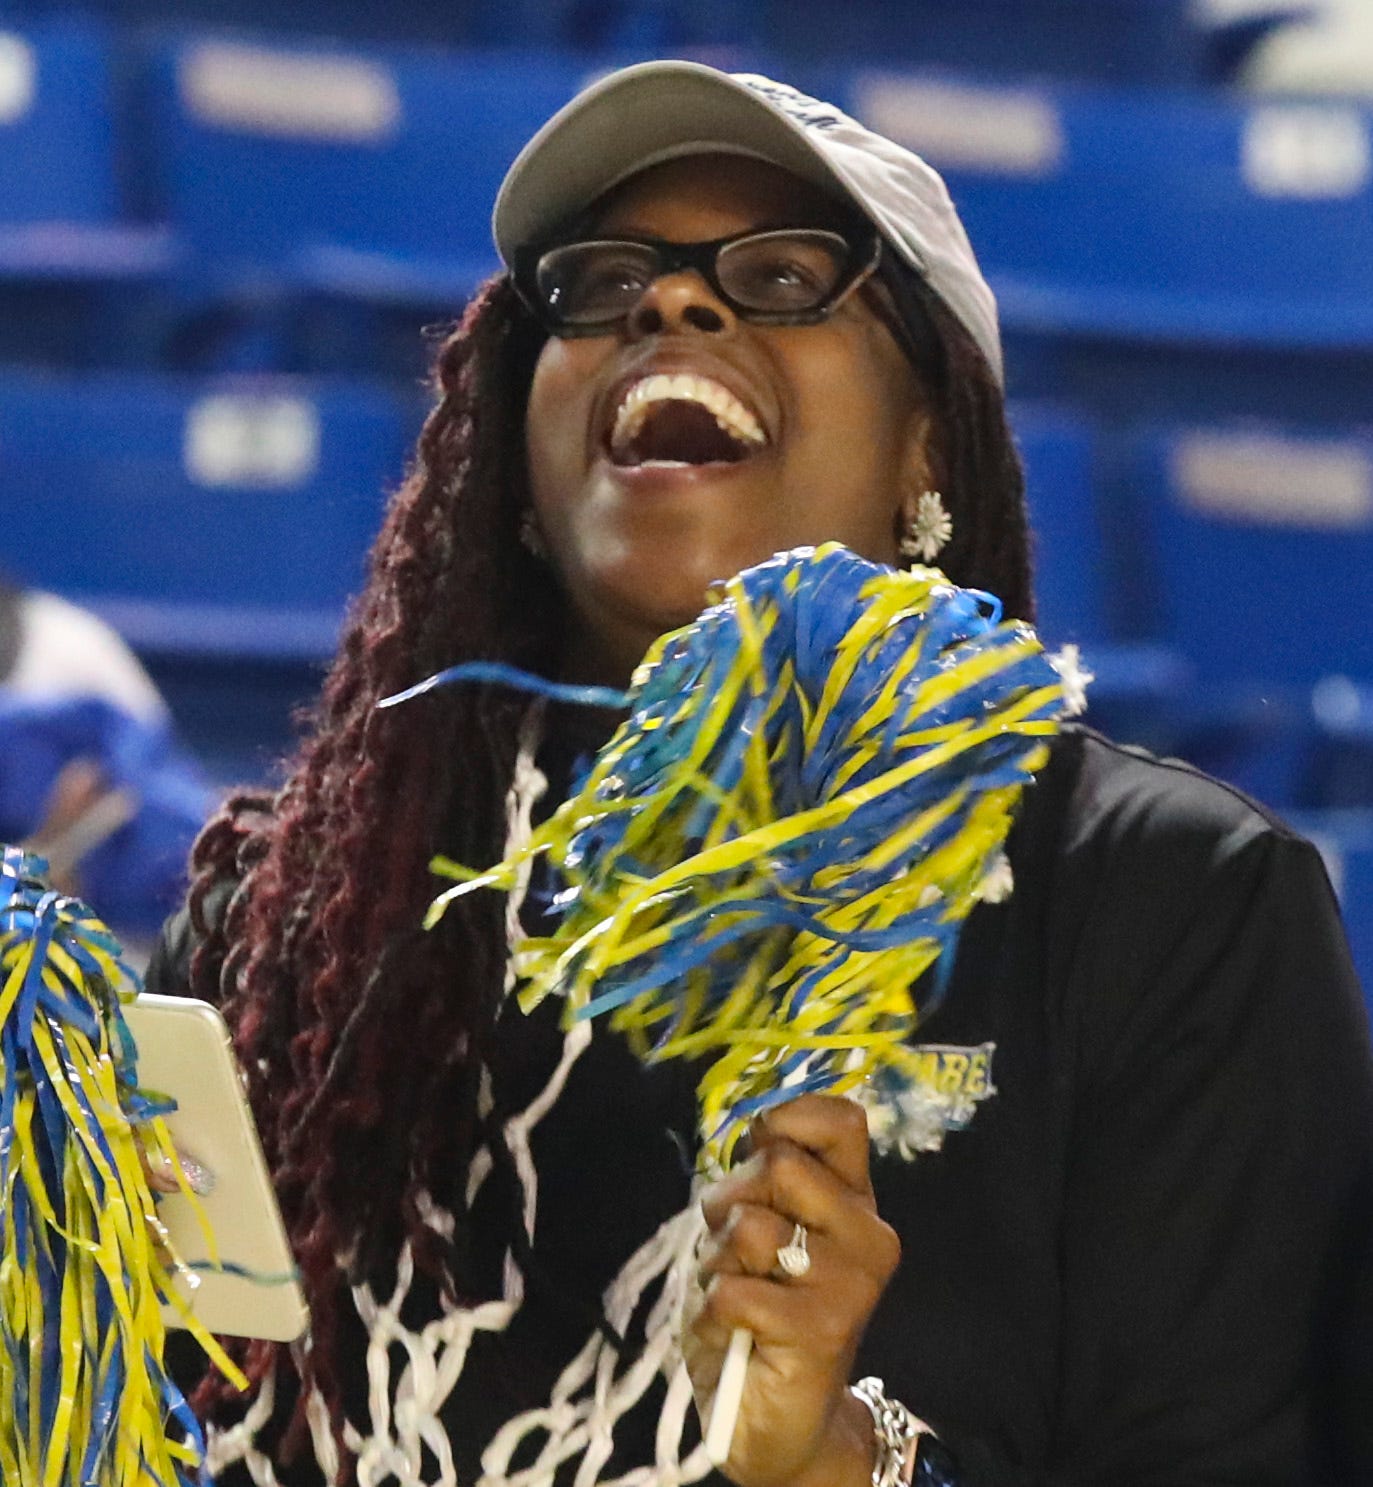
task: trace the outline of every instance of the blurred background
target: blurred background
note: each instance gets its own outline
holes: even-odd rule
[[[1119,738],[1191,758],[1296,820],[1326,852],[1367,986],[1373,984],[1373,6],[1367,0],[524,0],[0,0],[0,574],[0,833],[43,844],[107,916],[142,934],[174,898],[186,838],[226,783],[271,780],[292,740],[292,710],[313,695],[372,532],[424,412],[423,375],[436,337],[495,263],[487,222],[496,186],[517,149],[546,116],[607,65],[678,54],[784,77],[919,151],[945,174],[1001,303],[1013,407],[1039,538],[1041,627],[1049,644],[1078,643],[1095,675],[1089,718]]]

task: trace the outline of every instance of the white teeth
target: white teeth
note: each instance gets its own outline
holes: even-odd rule
[[[756,415],[725,387],[709,378],[693,374],[659,374],[648,376],[635,383],[627,390],[617,410],[611,436],[612,449],[621,449],[638,433],[653,406],[664,401],[690,401],[705,407],[729,436],[745,444],[760,446],[766,443],[766,436]]]

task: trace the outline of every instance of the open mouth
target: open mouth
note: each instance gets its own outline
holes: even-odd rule
[[[679,467],[740,462],[767,444],[767,439],[757,415],[722,385],[706,377],[689,374],[653,374],[629,386],[617,407],[607,442],[612,462],[619,467]]]

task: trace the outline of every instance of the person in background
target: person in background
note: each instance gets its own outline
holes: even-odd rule
[[[166,718],[166,706],[150,676],[119,634],[93,613],[53,593],[16,584],[0,573],[0,679],[13,695],[34,700],[53,700],[78,696],[101,696],[133,717],[150,724],[161,724]]]
[[[1290,7],[1269,6],[1280,18],[1246,56],[1236,78],[1242,87],[1259,94],[1362,98],[1373,98],[1373,9],[1363,0],[1304,0]]]
[[[478,293],[437,359],[436,396],[408,481],[393,498],[313,728],[281,789],[231,799],[197,843],[192,893],[152,957],[149,986],[219,1002],[230,1022],[313,1314],[308,1338],[248,1349],[249,1399],[210,1379],[198,1386],[219,1482],[681,1483],[707,1474],[688,1404],[708,1414],[728,1337],[747,1326],[756,1344],[724,1476],[743,1487],[1098,1487],[1357,1483],[1373,1480],[1373,1079],[1366,1016],[1318,853],[1280,821],[1215,781],[1069,725],[1023,803],[1007,849],[1014,892],[977,907],[962,929],[947,996],[923,1032],[935,1122],[916,1160],[874,1159],[857,1105],[806,1095],[754,1123],[751,1154],[718,1185],[693,1195],[694,1069],[640,1065],[613,1033],[563,1031],[551,999],[526,1018],[508,1000],[517,909],[492,894],[463,897],[426,933],[434,853],[479,867],[500,859],[609,733],[614,716],[536,703],[503,687],[458,687],[393,710],[376,703],[454,662],[495,659],[570,682],[625,685],[648,644],[699,614],[709,584],[783,550],[834,539],[879,564],[931,561],[1030,620],[1033,596],[1021,473],[1006,418],[996,307],[939,176],[913,154],[787,86],[686,63],[650,63],[604,77],[539,132],[514,165],[496,204],[496,237],[507,268]],[[679,1381],[670,1307],[655,1306],[653,1257],[696,1200],[706,1221]],[[532,884],[523,927],[545,925],[555,884]]]
[[[23,844],[47,859],[53,885],[88,898],[97,913],[130,938],[132,951],[145,944],[184,889],[187,851],[211,809],[211,792],[193,758],[177,743],[168,711],[152,680],[120,636],[95,615],[49,592],[23,588],[0,575],[0,839]]]

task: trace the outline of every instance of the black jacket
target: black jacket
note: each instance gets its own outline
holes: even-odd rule
[[[1365,1009],[1320,858],[1311,845],[1237,793],[1194,772],[1069,728],[1024,804],[1008,847],[1017,886],[1008,903],[980,906],[964,927],[948,999],[924,1029],[928,1043],[969,1049],[992,1043],[992,1093],[936,1153],[876,1162],[879,1209],[903,1238],[903,1262],[871,1323],[858,1364],[939,1430],[961,1461],[963,1487],[1187,1487],[1373,1483],[1373,1074]],[[640,1068],[612,1035],[599,1034],[534,1139],[541,1194],[528,1300],[510,1332],[481,1338],[445,1413],[463,1482],[474,1479],[480,1445],[514,1411],[542,1403],[561,1366],[584,1341],[601,1289],[641,1240],[688,1199],[692,1098],[688,1070]],[[152,990],[183,986],[189,929],[174,920],[148,974]],[[616,1467],[651,1458],[651,1421],[629,1418]],[[473,1219],[479,1232],[501,1233],[511,1192],[487,1187]],[[503,1019],[504,1036],[558,1045],[550,1017]]]

